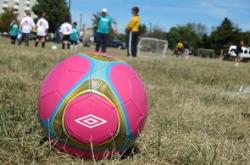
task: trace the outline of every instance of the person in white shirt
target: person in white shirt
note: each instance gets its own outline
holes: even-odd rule
[[[22,33],[21,37],[19,41],[19,45],[21,45],[23,41],[25,41],[25,45],[28,46],[29,44],[29,42],[30,34],[33,28],[35,28],[35,25],[34,21],[31,17],[31,13],[32,12],[28,11],[27,10],[26,15],[21,21],[20,25],[21,33]]]
[[[62,49],[65,49],[66,44],[67,46],[67,48],[70,49],[70,35],[72,32],[72,26],[69,22],[67,18],[64,23],[61,25],[60,29],[60,33],[61,33],[63,37],[62,38],[63,43],[62,44]]]
[[[43,13],[41,17],[38,21],[36,25],[37,29],[37,36],[35,44],[35,47],[37,47],[39,43],[40,40],[42,43],[42,48],[46,47],[45,46],[46,37],[48,33],[49,25],[48,21],[45,19],[47,18],[46,13]]]

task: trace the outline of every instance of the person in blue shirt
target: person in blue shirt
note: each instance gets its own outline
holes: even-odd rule
[[[77,24],[75,21],[73,24],[72,31],[70,35],[71,45],[71,51],[73,52],[77,52],[77,48],[79,39],[79,32],[77,28]]]
[[[97,19],[97,28],[95,36],[96,46],[96,47],[95,51],[98,52],[102,51],[100,52],[106,53],[106,47],[108,39],[108,36],[111,30],[112,26],[112,18],[107,14],[107,10],[105,7],[102,11],[100,16],[96,16],[94,15]]]
[[[19,31],[19,28],[16,20],[13,20],[11,24],[10,23],[11,28],[10,33],[11,44],[15,45],[18,35]]]

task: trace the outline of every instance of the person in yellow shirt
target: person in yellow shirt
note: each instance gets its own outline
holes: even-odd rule
[[[140,20],[139,12],[139,8],[137,7],[133,7],[132,10],[132,15],[133,15],[131,19],[126,27],[126,33],[128,34],[127,49],[128,57],[136,57],[137,53],[137,48],[139,32]]]
[[[183,55],[184,46],[182,42],[178,42],[176,46],[176,56],[178,57]]]
[[[177,44],[176,48],[180,50],[181,50],[185,47],[184,46],[182,42],[181,42],[177,43]]]

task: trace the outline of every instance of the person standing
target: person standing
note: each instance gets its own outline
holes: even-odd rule
[[[108,39],[108,36],[111,30],[112,26],[112,19],[107,13],[107,9],[105,8],[103,8],[100,16],[93,15],[97,18],[97,28],[95,36],[96,42],[96,47],[95,51],[97,52],[102,51],[100,52],[106,53],[106,47]]]
[[[184,47],[185,49],[183,42],[181,41],[177,43],[176,48],[176,57],[182,57],[182,56],[184,52]]]
[[[10,34],[11,44],[15,45],[16,43],[17,38],[19,30],[19,28],[16,20],[13,20],[10,25],[11,27]]]
[[[184,48],[183,53],[186,59],[189,59],[190,49],[190,48],[189,44],[186,40],[183,45],[184,45]]]
[[[35,28],[35,24],[33,19],[31,17],[31,13],[32,12],[28,11],[27,10],[26,15],[21,21],[20,26],[21,32],[21,34],[22,32],[21,37],[18,44],[21,45],[23,41],[25,41],[25,45],[28,46],[29,46],[29,42],[30,34],[33,28]]]
[[[140,22],[139,9],[138,7],[133,7],[132,10],[132,17],[128,24],[126,28],[126,31],[128,35],[127,47],[127,51],[128,57],[136,57],[137,55],[137,48],[139,33]]]
[[[54,32],[54,37],[53,41],[55,44],[59,44],[61,40],[60,27],[59,23],[58,25],[55,26],[57,27],[55,33]]]
[[[72,29],[72,33],[70,34],[71,46],[71,52],[77,52],[78,43],[79,39],[79,32],[77,28],[77,23],[75,22],[74,21]]]
[[[42,44],[42,48],[44,48],[45,47],[46,37],[48,33],[49,25],[48,21],[46,19],[47,15],[46,17],[46,13],[43,13],[41,17],[38,21],[36,25],[37,29],[37,36],[35,44],[35,46],[36,48],[41,40]]]
[[[238,45],[237,43],[236,51],[235,66],[237,67],[242,60],[243,58],[242,52],[243,54],[244,41],[242,40],[241,39]]]
[[[69,19],[66,19],[64,23],[61,25],[60,29],[60,33],[61,33],[63,37],[62,38],[62,49],[65,49],[66,44],[67,45],[67,49],[70,49],[70,35],[72,32],[72,26],[69,22]]]

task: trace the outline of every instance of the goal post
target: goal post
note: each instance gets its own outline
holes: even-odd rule
[[[168,41],[166,40],[156,39],[158,38],[141,37],[138,44],[137,50],[138,56],[143,56],[160,57],[165,57],[168,47]]]
[[[199,55],[197,56],[206,57],[215,58],[215,50],[213,49],[207,49],[199,48],[197,54]]]

